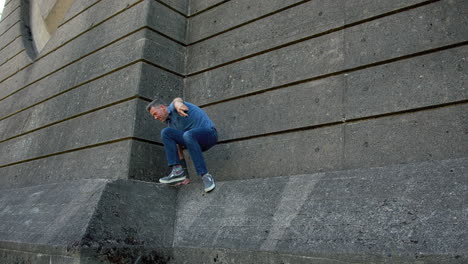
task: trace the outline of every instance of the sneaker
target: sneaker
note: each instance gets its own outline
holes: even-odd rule
[[[204,185],[204,190],[205,192],[209,192],[215,188],[215,185],[213,177],[208,173],[207,172],[202,178]]]
[[[174,170],[172,170],[170,174],[170,175],[167,176],[159,179],[160,183],[164,183],[167,184],[181,182],[185,180],[186,179],[186,175],[184,169],[180,174],[176,174]]]

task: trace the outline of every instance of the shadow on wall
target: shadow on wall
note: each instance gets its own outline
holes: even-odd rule
[[[66,13],[74,2],[74,0],[44,0],[32,1],[22,0],[22,18],[23,24],[22,29],[23,41],[27,50],[28,55],[33,59],[35,59],[45,45],[60,25]]]

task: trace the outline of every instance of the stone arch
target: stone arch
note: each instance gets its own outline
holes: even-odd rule
[[[23,0],[23,19],[24,25],[23,29],[26,30],[24,36],[29,36],[28,38],[24,38],[25,46],[29,49],[28,54],[32,57],[36,57],[58,28],[66,13],[74,2],[74,0],[37,0],[33,1],[27,0]]]

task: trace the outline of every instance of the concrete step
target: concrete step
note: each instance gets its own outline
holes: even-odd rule
[[[203,194],[201,183],[197,182],[183,187],[178,194],[174,239],[174,257],[176,263],[466,263],[468,249],[466,223],[466,191],[468,179],[468,158],[405,164],[382,167],[330,172],[295,176],[233,181],[218,181],[216,189],[208,194]]]

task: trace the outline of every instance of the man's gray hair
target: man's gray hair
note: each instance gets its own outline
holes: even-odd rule
[[[155,108],[161,105],[167,106],[166,102],[160,99],[160,98],[156,98],[158,99],[155,99],[146,106],[146,110],[149,112],[151,108],[151,107],[155,107]]]

